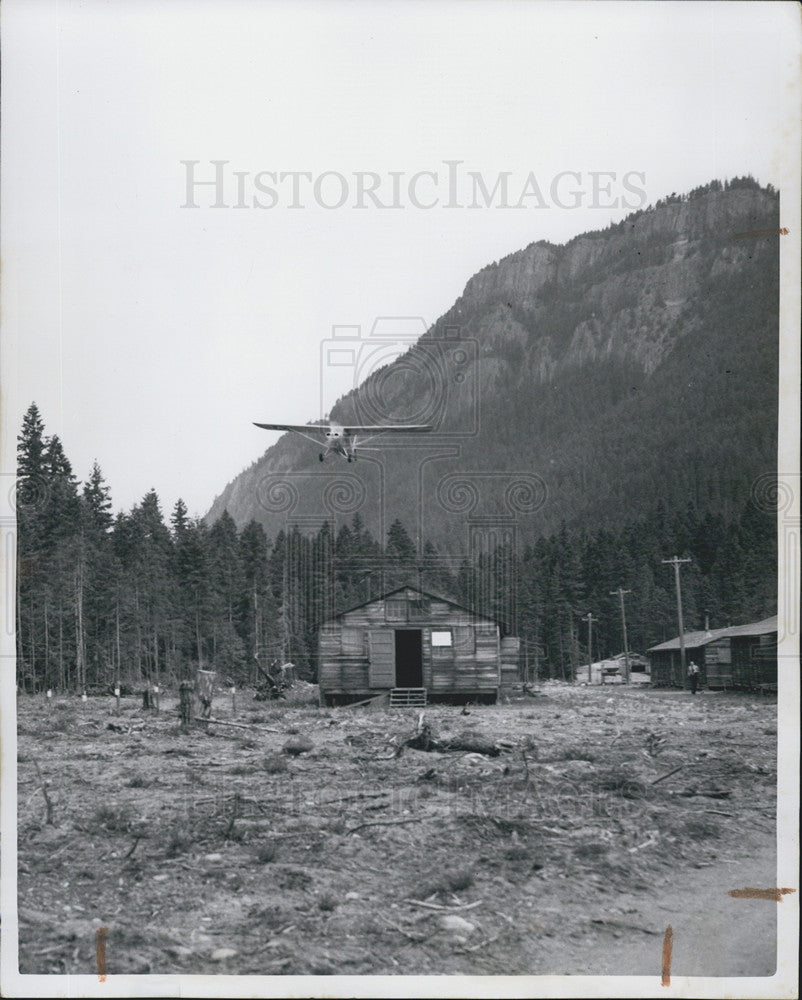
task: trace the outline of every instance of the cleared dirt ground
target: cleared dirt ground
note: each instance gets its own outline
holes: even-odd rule
[[[249,728],[218,725],[181,734],[174,699],[165,699],[159,713],[147,712],[131,697],[116,716],[114,699],[18,699],[20,972],[25,973],[97,973],[96,931],[104,926],[107,973],[339,974],[659,974],[664,931],[673,925],[675,975],[772,975],[777,903],[728,897],[727,889],[775,885],[776,700],[705,692],[696,695],[631,687],[573,688],[551,682],[538,695],[491,706],[431,706],[425,712],[436,734],[478,735],[507,741],[499,757],[395,749],[417,726],[416,710],[321,709],[315,704],[255,703],[240,693],[236,716],[229,695],[218,694],[212,715]]]

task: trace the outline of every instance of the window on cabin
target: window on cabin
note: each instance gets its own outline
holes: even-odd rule
[[[472,655],[476,652],[475,643],[475,632],[473,627],[467,626],[459,626],[454,629],[454,646],[456,651],[463,655]]]
[[[432,648],[448,648],[452,647],[452,633],[450,629],[448,630],[432,630]]]
[[[399,598],[388,598],[385,603],[386,607],[386,618],[391,621],[406,621],[407,613],[407,602],[404,596]]]
[[[425,598],[411,599],[409,603],[410,617],[417,620],[429,617],[431,609],[429,600]]]
[[[343,627],[341,632],[342,652],[347,655],[363,656],[365,652],[365,638],[363,629],[352,627]]]

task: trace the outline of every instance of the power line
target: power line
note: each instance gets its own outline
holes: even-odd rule
[[[663,559],[662,564],[670,564],[674,565],[676,590],[677,598],[677,607],[679,631],[681,669],[681,685],[685,687],[686,663],[683,616],[681,591],[680,572],[680,564],[692,562],[690,558],[682,558],[675,556],[670,559]]]
[[[592,672],[591,668],[592,656],[591,636],[592,632],[592,624],[599,621],[599,619],[594,617],[592,613],[588,611],[588,614],[582,618],[583,621],[587,621],[588,627],[588,684],[592,684]]]
[[[611,596],[617,594],[620,599],[625,660],[625,682],[629,684],[630,674],[629,655],[628,646],[625,611],[624,595],[631,593],[631,590],[625,590],[619,587],[617,590],[609,592]]]

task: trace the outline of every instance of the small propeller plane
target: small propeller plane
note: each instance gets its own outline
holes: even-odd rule
[[[319,453],[319,459],[322,463],[329,455],[338,454],[346,458],[348,462],[356,461],[358,436],[360,448],[368,442],[389,433],[413,433],[428,432],[433,429],[431,425],[417,424],[391,425],[342,425],[331,422],[320,425],[300,425],[261,423],[254,422],[255,426],[267,430],[284,431],[297,433],[317,444],[325,444],[325,451]]]

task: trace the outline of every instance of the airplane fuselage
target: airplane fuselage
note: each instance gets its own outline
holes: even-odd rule
[[[330,454],[339,454],[346,458],[350,463],[355,457],[355,436],[349,433],[340,425],[331,423],[325,433],[326,453],[320,456],[322,460]]]

